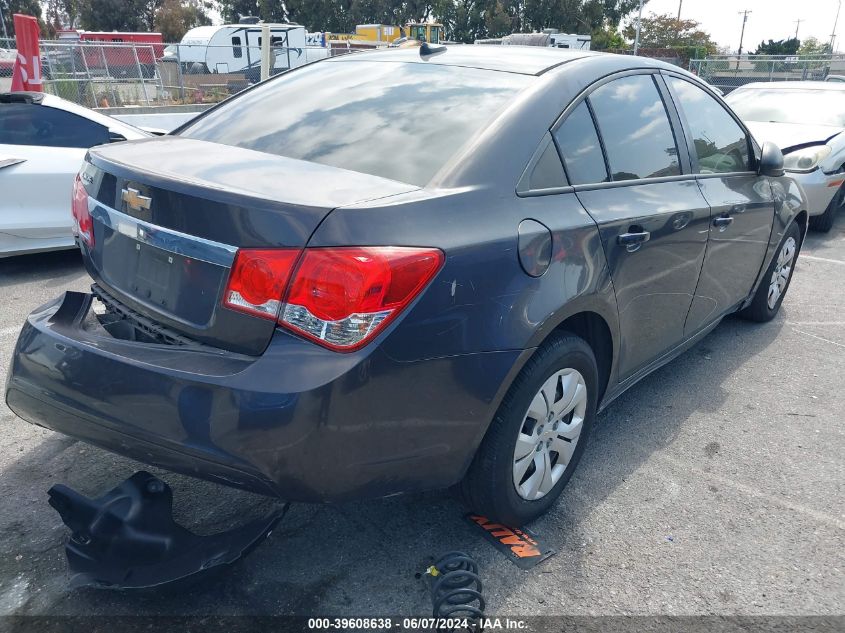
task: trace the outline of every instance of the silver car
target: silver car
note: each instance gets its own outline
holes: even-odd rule
[[[725,99],[744,121],[759,142],[771,141],[779,146],[784,154],[784,166],[803,187],[809,201],[810,229],[826,232],[832,227],[835,216],[845,201],[845,134],[845,83],[802,81],[801,82],[751,83],[730,93]]]

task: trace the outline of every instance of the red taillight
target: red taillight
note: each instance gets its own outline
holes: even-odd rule
[[[78,237],[90,247],[94,247],[94,241],[93,222],[89,211],[88,202],[88,194],[83,184],[79,175],[77,174],[74,184],[72,200],[73,234]]]
[[[278,320],[279,324],[331,349],[343,351],[358,349],[367,343],[406,307],[432,279],[443,263],[443,253],[436,249],[397,247],[340,247],[307,249],[303,251],[280,249],[243,249],[238,252],[225,292],[224,303],[227,307],[265,318]],[[291,278],[291,272],[301,252],[303,254]]]
[[[282,299],[294,264],[301,250],[284,249],[240,249],[237,254],[224,295],[224,304],[228,307],[264,318],[275,320],[278,314]]]
[[[407,306],[428,283],[439,269],[443,261],[443,253],[436,249],[392,247],[307,248],[296,271],[279,317],[280,324],[332,349],[339,350],[357,349],[367,343]]]

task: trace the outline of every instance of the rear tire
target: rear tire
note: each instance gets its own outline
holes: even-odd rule
[[[774,318],[779,310],[790,284],[799,252],[801,240],[801,232],[797,223],[793,222],[787,229],[764,275],[751,303],[744,309],[739,312],[740,316],[748,320],[759,322],[767,322]]]
[[[594,420],[597,403],[598,370],[593,351],[584,339],[569,333],[561,333],[543,344],[520,372],[501,404],[460,487],[461,496],[470,509],[494,520],[516,527],[524,525],[548,511],[555,502],[570,478],[582,455]]]
[[[824,233],[829,232],[833,225],[837,214],[842,205],[845,198],[845,186],[841,186],[836,193],[822,215],[810,216],[808,225],[810,230]]]

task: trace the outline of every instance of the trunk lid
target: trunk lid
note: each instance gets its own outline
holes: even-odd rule
[[[109,301],[115,301],[143,321],[150,321],[171,333],[228,350],[256,355],[262,352],[273,334],[275,323],[224,308],[221,299],[237,248],[303,248],[322,219],[336,207],[411,191],[418,187],[364,174],[245,149],[178,137],[168,137],[98,147],[90,150],[81,178],[93,200],[90,206],[94,224],[94,247],[85,253],[86,267]]]

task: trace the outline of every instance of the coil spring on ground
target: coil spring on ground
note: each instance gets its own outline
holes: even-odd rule
[[[438,618],[458,619],[467,618],[477,623],[482,618],[486,604],[482,594],[482,584],[478,573],[478,567],[474,560],[463,552],[447,552],[427,571],[431,577],[431,591],[433,607],[433,617]]]

